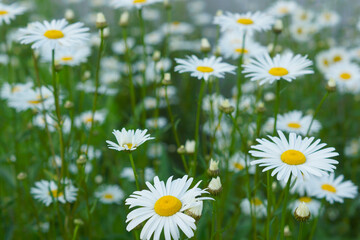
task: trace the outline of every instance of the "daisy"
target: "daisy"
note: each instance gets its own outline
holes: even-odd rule
[[[317,19],[318,24],[322,27],[332,27],[339,23],[340,21],[340,15],[333,11],[328,11],[328,10],[321,13],[320,14]]]
[[[24,13],[26,9],[16,3],[10,4],[12,5],[8,5],[1,3],[0,4],[0,25],[4,24],[2,23],[9,24],[10,24],[11,21],[14,20],[17,15],[20,15]]]
[[[175,21],[168,24],[164,24],[161,28],[163,33],[165,34],[169,33],[174,34],[180,34],[182,35],[187,34],[191,34],[194,30],[194,26],[188,23],[184,22],[181,22]]]
[[[89,37],[88,28],[84,28],[82,23],[78,23],[70,24],[64,19],[59,20],[52,20],[51,22],[45,21],[43,23],[37,22],[30,23],[27,28],[23,28],[19,30],[19,39],[20,43],[25,44],[32,44],[32,48],[49,47],[47,48],[53,49],[58,48],[62,46],[70,47],[79,46],[88,41]]]
[[[45,115],[45,117],[44,119],[44,115],[41,113],[37,113],[33,118],[33,125],[38,127],[42,129],[45,129],[45,120],[46,118],[46,124],[48,125],[48,129],[50,132],[54,132],[58,130],[57,129],[58,125],[56,120],[48,114]],[[71,128],[71,119],[67,116],[62,116],[62,132],[66,134],[70,132]]]
[[[348,62],[343,62],[345,63],[340,63],[332,65],[326,73],[326,78],[329,79],[333,78],[336,82],[336,85],[340,92],[351,92],[358,89],[360,84],[360,67],[356,64]]]
[[[53,201],[57,201],[63,203],[70,202],[70,203],[75,201],[76,199],[78,189],[75,187],[70,183],[65,184],[64,191],[59,191],[57,184],[53,181],[41,180],[42,181],[35,182],[35,187],[32,187],[30,191],[34,198],[45,204],[47,206],[49,206]]]
[[[311,22],[314,17],[314,12],[306,9],[301,8],[297,8],[294,12],[292,16],[294,22],[308,23]]]
[[[229,170],[233,172],[237,173],[241,171],[245,171],[246,166],[246,162],[249,162],[252,160],[248,155],[246,161],[245,160],[245,155],[239,152],[237,153],[235,153],[229,160]],[[255,166],[250,166],[249,163],[248,164],[248,170],[250,174],[254,174],[255,172]]]
[[[136,207],[136,209],[132,210],[127,216],[126,223],[128,223],[126,230],[130,231],[146,220],[146,222],[140,233],[140,239],[149,239],[153,236],[154,240],[160,239],[161,232],[164,230],[164,235],[166,240],[176,239],[180,239],[180,234],[179,229],[189,238],[194,236],[194,231],[196,228],[195,219],[185,214],[185,211],[198,205],[198,201],[206,200],[211,198],[205,197],[201,197],[202,194],[208,193],[208,192],[199,188],[198,187],[201,181],[196,184],[193,188],[189,189],[189,188],[194,179],[185,175],[183,178],[174,180],[173,181],[171,176],[166,183],[158,179],[157,175],[154,179],[154,185],[153,185],[146,181],[149,190],[136,191],[126,199],[125,204],[129,206],[130,209]]]
[[[144,6],[160,2],[163,2],[163,0],[111,0],[110,2],[110,6],[116,8],[128,8],[128,9],[136,7],[137,8],[141,8]]]
[[[310,23],[304,22],[296,22],[290,26],[290,29],[291,35],[294,39],[295,40],[299,42],[306,42],[310,40],[313,34],[317,32],[317,30],[316,25]]]
[[[260,81],[260,86],[267,82],[272,83],[278,80],[283,79],[290,82],[300,76],[313,73],[313,70],[309,69],[313,62],[306,57],[308,56],[295,55],[295,56],[291,53],[286,53],[282,55],[278,54],[272,59],[268,53],[256,56],[250,60],[249,64],[243,64],[244,69],[243,72],[247,74],[246,76],[251,78],[252,81]]]
[[[279,130],[283,131],[288,132],[288,133],[293,132],[297,134],[306,135],[312,119],[312,115],[303,115],[302,111],[295,110],[290,112],[289,112],[278,116],[277,124],[276,128]],[[314,120],[312,124],[311,129],[309,132],[310,135],[316,133],[320,130],[321,126],[320,122],[316,120]],[[272,119],[271,117],[270,121],[274,121],[273,117]]]
[[[95,192],[95,195],[98,199],[99,197],[100,202],[106,204],[110,204],[114,203],[119,204],[121,200],[122,200],[124,196],[124,192],[122,191],[118,185],[110,185],[106,186],[102,186],[99,190]]]
[[[175,66],[175,71],[182,73],[186,72],[190,72],[192,77],[195,77],[199,79],[203,79],[207,81],[211,75],[218,78],[224,78],[225,73],[235,74],[236,67],[232,65],[222,62],[222,58],[213,56],[209,58],[200,59],[194,55],[186,57],[188,59],[182,59],[176,58],[175,60],[179,65]]]
[[[148,140],[155,139],[152,137],[150,137],[150,134],[146,134],[148,130],[147,129],[143,130],[137,129],[136,131],[132,130],[127,130],[123,127],[121,131],[117,130],[113,130],[113,134],[115,135],[117,142],[117,143],[107,140],[108,145],[109,149],[113,149],[118,151],[122,151],[124,150],[128,151],[132,151]]]
[[[55,52],[55,62],[56,64],[72,66],[76,66],[87,61],[87,59],[90,55],[91,51],[89,47],[85,45],[86,46],[74,47],[64,47],[58,48]],[[52,60],[52,56],[51,49],[47,48],[42,48],[41,55],[44,61],[49,62],[53,61]]]
[[[306,204],[310,211],[311,215],[315,217],[319,215],[319,213],[321,205],[320,201],[317,200],[307,196],[304,196],[300,197],[290,204],[289,206],[292,210],[293,213],[295,210],[299,205],[302,202]]]
[[[277,175],[277,179],[287,182],[291,174],[295,177],[299,177],[303,175],[306,177],[313,175],[318,176],[326,175],[328,171],[331,172],[336,168],[333,164],[337,164],[339,162],[331,158],[339,155],[334,150],[334,148],[322,148],[327,145],[324,143],[320,143],[320,139],[314,141],[314,137],[309,138],[307,137],[303,138],[294,133],[290,133],[288,141],[282,131],[278,131],[279,137],[269,137],[271,141],[264,139],[257,139],[258,145],[252,146],[253,150],[249,151],[252,156],[260,158],[259,160],[255,160],[250,163],[253,165],[259,164],[259,166],[264,167],[263,172],[273,169],[271,176]]]
[[[0,93],[0,97],[3,99],[9,99],[13,97],[17,98],[16,97],[16,95],[20,95],[23,92],[25,92],[31,89],[33,85],[33,83],[32,82],[22,83],[10,84],[6,82],[4,83],[3,84]]]
[[[334,64],[343,63],[349,62],[351,58],[351,56],[349,52],[346,48],[340,47],[335,47],[328,50],[328,51],[330,62],[330,64]]]
[[[286,15],[292,14],[297,8],[297,4],[293,1],[277,1],[268,11],[268,13],[274,16],[278,17],[282,17]]]
[[[253,208],[254,213],[256,217],[261,218],[265,217],[267,214],[267,210],[265,204],[259,198],[255,197],[256,198],[251,199],[251,203],[248,198],[243,199],[240,204],[241,209],[246,215],[250,216],[251,214],[251,208]]]
[[[213,23],[219,25],[222,31],[226,31],[245,32],[251,34],[255,32],[259,32],[269,30],[274,23],[275,19],[271,16],[258,11],[254,13],[249,12],[242,14],[226,12],[224,15],[216,16]]]
[[[85,128],[90,128],[91,126],[91,124],[94,120],[94,123],[101,124],[104,122],[107,114],[107,111],[105,110],[97,110],[94,114],[94,116],[92,116],[92,111],[87,111],[82,113],[74,119],[75,125],[79,128],[83,126],[87,127]]]
[[[335,202],[343,203],[343,198],[350,198],[352,199],[356,197],[358,191],[358,187],[354,185],[351,181],[347,180],[348,181],[343,181],[345,176],[341,175],[336,178],[333,172],[331,174],[318,179],[312,183],[314,190],[314,195],[319,198],[324,198],[332,204]]]

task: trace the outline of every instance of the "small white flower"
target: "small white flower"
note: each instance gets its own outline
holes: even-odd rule
[[[101,186],[95,193],[95,196],[101,200],[99,201],[105,204],[111,204],[113,203],[120,204],[120,202],[123,198],[124,197],[124,193],[120,188],[118,185],[109,185],[105,186]]]
[[[126,150],[127,151],[132,151],[148,140],[155,139],[152,137],[150,137],[150,134],[146,134],[148,130],[147,129],[143,130],[137,129],[136,131],[132,130],[126,130],[124,127],[121,131],[117,130],[113,130],[113,134],[115,135],[117,142],[117,143],[107,140],[106,142],[108,143],[108,147],[115,150],[120,151]]]

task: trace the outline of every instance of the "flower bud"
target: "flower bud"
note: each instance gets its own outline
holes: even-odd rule
[[[127,27],[129,23],[129,12],[126,11],[122,13],[120,17],[119,24],[120,27]]]
[[[74,224],[77,225],[84,225],[84,223],[82,219],[76,218],[78,219],[74,219]]]
[[[281,19],[277,19],[275,22],[274,26],[273,27],[273,32],[276,34],[280,34],[283,30],[283,23]]]
[[[197,205],[193,207],[186,210],[185,213],[187,215],[193,218],[197,221],[201,218],[203,207],[203,202],[201,201],[197,201],[198,203]]]
[[[86,156],[83,154],[82,153],[76,161],[77,164],[80,165],[84,165],[86,162]]]
[[[111,28],[107,27],[103,29],[103,37],[105,38],[109,37],[110,33],[110,29]]]
[[[103,182],[103,177],[100,175],[95,176],[95,180],[94,178],[95,182],[95,183],[100,184]]]
[[[64,103],[66,104],[63,106],[67,109],[69,109],[73,108],[74,104],[74,103],[68,100]]]
[[[180,154],[185,154],[186,152],[184,145],[182,145],[177,149],[177,153]]]
[[[220,108],[218,109],[226,114],[231,114],[235,109],[230,103],[228,99],[226,99],[222,100],[222,101],[218,108]]]
[[[196,144],[195,140],[187,140],[185,143],[185,150],[187,154],[193,154],[195,151]]]
[[[275,94],[271,92],[269,92],[264,95],[264,100],[268,102],[273,101],[275,98]]]
[[[263,102],[262,101],[258,102],[258,103],[256,107],[256,112],[261,113],[265,112],[266,108],[265,110],[265,106]]]
[[[327,91],[332,92],[336,91],[336,81],[332,78],[331,77],[327,83],[326,88]]]
[[[214,177],[219,175],[219,171],[220,173],[219,169],[218,164],[219,166],[219,161],[216,161],[212,159],[210,159],[210,165],[208,171],[208,173],[209,175]]]
[[[84,72],[83,77],[84,80],[88,80],[91,76],[91,72],[87,70],[87,71]]]
[[[154,51],[152,58],[153,58],[153,61],[158,62],[161,58],[161,52],[159,51]]]
[[[27,178],[27,174],[23,172],[21,172],[17,175],[17,179],[21,181],[26,179]]]
[[[310,217],[311,214],[308,207],[304,202],[300,202],[299,206],[295,209],[294,214],[295,219],[300,222],[302,222],[307,221]]]
[[[215,196],[220,194],[222,190],[222,186],[221,181],[219,176],[215,178],[212,178],[208,186],[208,189],[209,193],[210,193]]]
[[[108,25],[105,17],[103,13],[99,12],[101,13],[97,13],[96,20],[96,28],[101,29],[103,29],[107,27]]]
[[[163,4],[164,2],[164,8],[168,10],[169,9],[171,9],[171,5],[170,0],[164,0]]]
[[[286,225],[284,228],[284,236],[286,237],[290,237],[292,235],[289,225]]]
[[[73,10],[71,9],[66,9],[64,16],[67,21],[72,22],[70,21],[74,20],[75,15]]]
[[[201,41],[201,46],[200,48],[201,52],[206,53],[210,52],[211,50],[211,46],[207,38],[202,38]]]
[[[162,82],[163,85],[171,85],[172,84],[171,79],[171,74],[169,73],[165,73],[164,76],[164,78]]]

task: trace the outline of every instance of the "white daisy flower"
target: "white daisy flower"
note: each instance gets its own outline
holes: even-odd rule
[[[306,42],[310,40],[311,40],[312,35],[317,32],[317,30],[316,25],[310,23],[304,22],[296,22],[290,25],[290,32],[293,39],[299,42]]]
[[[144,6],[160,2],[163,2],[163,0],[111,0],[110,2],[110,6],[116,8],[128,8],[128,9],[136,7],[137,8],[141,8]]]
[[[26,10],[23,6],[21,6],[16,3],[11,4],[9,5],[2,3],[0,3],[0,25],[4,24],[2,23],[9,24],[10,24],[11,21],[14,20],[17,15],[19,15],[23,14]]]
[[[75,175],[79,173],[79,165],[75,163],[70,163],[68,166],[69,172],[70,172]],[[84,168],[85,175],[86,174],[88,174],[92,172],[93,168],[92,164],[90,162],[86,162]]]
[[[270,84],[278,80],[283,79],[290,82],[300,76],[313,73],[313,70],[309,68],[312,64],[312,60],[307,59],[307,56],[295,55],[295,56],[291,53],[286,53],[282,55],[278,54],[272,59],[268,53],[261,55],[259,55],[251,59],[249,63],[243,65],[244,68],[243,73],[247,74],[246,77],[250,77],[251,81],[260,81],[260,85],[269,82]]]
[[[124,197],[124,193],[118,185],[106,185],[108,186],[103,186],[101,187],[94,193],[101,203],[108,204],[117,203],[115,204],[120,204],[121,201]]]
[[[117,130],[113,130],[113,134],[115,135],[117,142],[117,143],[107,140],[108,146],[109,149],[113,149],[119,151],[124,151],[122,150],[131,151],[137,149],[140,145],[149,140],[154,139],[153,137],[150,137],[150,134],[146,134],[148,130],[147,129],[143,130],[137,129],[136,131],[132,130],[127,130],[123,127],[121,131]]]
[[[359,89],[360,81],[360,67],[356,64],[348,62],[343,62],[345,63],[340,63],[332,65],[326,73],[326,77],[329,81],[329,79],[333,79],[336,81],[336,85],[340,92],[351,92],[355,91]]]
[[[71,202],[69,203],[76,201],[77,193],[78,189],[75,187],[70,183],[66,183],[65,185],[64,192],[62,192],[58,191],[58,187],[56,183],[54,181],[40,180],[42,181],[35,182],[35,187],[32,187],[30,191],[34,198],[45,204],[47,206],[49,206],[53,201],[57,201],[62,203]]]
[[[282,131],[278,131],[279,137],[268,136],[271,141],[264,139],[257,139],[258,145],[252,146],[253,150],[249,151],[253,156],[261,159],[255,160],[250,163],[253,165],[259,164],[259,166],[264,167],[263,172],[273,169],[271,176],[277,175],[277,179],[287,182],[291,174],[295,177],[299,177],[303,175],[306,177],[313,175],[318,176],[322,176],[328,174],[328,172],[332,172],[336,167],[332,164],[336,164],[339,162],[331,158],[339,155],[334,148],[324,148],[325,143],[320,143],[320,139],[314,141],[314,137],[309,138],[307,137],[303,138],[294,133],[290,133],[288,141]]]
[[[90,47],[85,45],[77,47],[63,47],[56,49],[55,54],[55,61],[56,63],[61,65],[76,66],[81,64],[82,63],[86,62],[91,53]],[[42,47],[41,55],[44,61],[49,62],[53,61],[52,60],[52,53],[50,48],[44,47],[43,49]]]
[[[44,119],[44,115],[41,113],[39,113],[33,117],[33,125],[43,129],[45,129],[45,120],[46,118],[46,122],[48,126],[48,130],[51,132],[53,132],[57,131],[57,129],[58,125],[56,120],[48,114],[45,115],[45,117]],[[67,116],[62,115],[62,130],[64,134],[68,134],[70,132],[71,128],[71,119]]]
[[[146,119],[146,120],[145,124],[147,128],[155,129],[157,128],[161,129],[165,127],[168,121],[167,120],[165,117],[157,117],[159,118],[154,118]]]
[[[209,58],[199,59],[197,56],[193,55],[186,58],[188,59],[182,59],[176,58],[175,60],[179,65],[175,66],[175,71],[182,73],[186,72],[190,72],[192,77],[195,77],[199,79],[203,79],[207,81],[211,75],[218,78],[224,78],[225,73],[230,73],[235,74],[236,67],[232,65],[222,62],[222,58],[213,56]]]
[[[88,81],[80,82],[76,85],[76,89],[80,91],[84,91],[86,93],[95,93],[96,89],[96,87],[94,83],[94,81],[90,80],[86,80]],[[103,84],[101,84],[98,88],[97,90],[98,94],[101,94],[109,96],[113,96],[117,94],[118,93],[118,89],[108,87],[107,85]]]
[[[180,35],[191,34],[194,30],[194,26],[188,23],[184,22],[181,22],[175,21],[168,24],[164,24],[161,28],[164,34],[167,34],[168,32],[172,34],[182,34]]]
[[[327,10],[321,13],[320,14],[317,19],[317,23],[322,27],[332,27],[339,23],[340,22],[340,18],[339,14],[333,11],[329,11]]]
[[[256,170],[255,166],[252,166],[248,163],[253,160],[248,155],[246,161],[245,160],[245,154],[238,152],[229,158],[229,170],[233,172],[237,173],[241,171],[245,171],[246,167],[246,163],[247,161],[249,174],[254,174]]]
[[[107,111],[105,110],[99,110],[95,111],[94,116],[92,116],[92,111],[87,111],[82,113],[74,119],[75,126],[76,126],[79,128],[83,126],[87,127],[85,128],[90,128],[91,126],[91,124],[94,120],[94,123],[101,124],[105,121],[107,113]]]
[[[22,92],[25,92],[31,89],[33,85],[33,83],[32,82],[22,83],[16,83],[12,85],[6,82],[4,83],[3,84],[0,93],[0,97],[3,99],[9,99],[13,97]]]
[[[273,17],[267,14],[258,11],[254,13],[249,12],[242,14],[226,12],[224,15],[216,16],[213,23],[219,25],[222,31],[228,31],[245,32],[251,35],[255,32],[259,32],[269,30],[275,21]]]
[[[297,9],[297,5],[296,2],[292,1],[276,1],[276,2],[270,9],[269,7],[268,13],[275,16],[280,17],[282,17],[291,14]]]
[[[313,20],[314,16],[315,15],[313,11],[306,9],[300,8],[296,8],[292,16],[292,18],[294,22],[309,23]]]
[[[251,203],[248,198],[243,199],[240,204],[241,209],[246,215],[250,216],[251,214],[251,208],[253,208],[254,213],[257,218],[262,218],[266,216],[267,215],[267,211],[266,206],[263,201],[262,202],[259,198],[255,197],[256,198],[251,199]]]
[[[85,42],[89,40],[88,28],[84,28],[84,23],[78,23],[70,24],[64,19],[59,20],[52,20],[51,22],[45,21],[43,23],[37,22],[30,23],[27,28],[23,28],[19,30],[19,41],[23,44],[32,44],[32,48],[49,47],[47,48],[53,49],[58,48],[63,46],[68,47],[72,47],[81,45]]]
[[[207,199],[212,199],[207,197],[201,197],[202,194],[209,193],[206,191],[198,188],[200,181],[193,188],[189,189],[189,188],[194,179],[185,175],[182,179],[172,180],[172,176],[167,180],[166,184],[157,177],[154,178],[154,186],[147,181],[146,184],[150,190],[135,191],[130,197],[126,199],[125,204],[130,205],[129,209],[136,207],[136,209],[132,210],[127,216],[126,223],[128,223],[126,230],[130,231],[146,220],[146,222],[140,233],[140,239],[149,239],[153,236],[154,240],[160,239],[161,232],[164,230],[164,235],[166,240],[176,239],[180,239],[180,234],[179,229],[189,238],[194,236],[194,231],[196,228],[195,219],[185,214],[185,211],[196,206],[198,202]]]
[[[279,130],[290,133],[291,132],[305,136],[306,135],[312,119],[312,115],[303,115],[302,111],[294,110],[293,111],[283,114],[279,114],[278,117],[277,124],[276,128]],[[310,135],[317,133],[321,128],[321,125],[319,121],[315,120],[314,120],[312,124],[311,128],[309,132]],[[274,119],[275,118],[271,118],[269,119],[273,124]]]
[[[301,197],[300,197],[294,201],[289,205],[290,209],[292,209],[292,212],[294,212],[301,202],[305,203],[309,209],[310,213],[311,213],[310,217],[315,217],[319,215],[319,213],[321,205],[320,201],[317,200],[307,196],[303,196]]]
[[[358,187],[348,180],[343,182],[345,176],[341,175],[336,178],[334,173],[331,173],[330,175],[319,178],[312,182],[312,186],[314,190],[314,195],[319,198],[324,198],[332,204],[335,202],[343,203],[343,198],[349,198],[354,199],[357,195]]]

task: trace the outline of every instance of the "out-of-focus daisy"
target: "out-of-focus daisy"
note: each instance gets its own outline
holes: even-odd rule
[[[335,64],[330,67],[326,74],[327,79],[333,79],[336,81],[336,85],[338,89],[342,92],[351,92],[358,89],[360,84],[360,67],[356,64],[348,62],[344,62],[344,63]]]
[[[292,210],[292,212],[294,212],[301,202],[305,203],[308,207],[310,211],[312,217],[315,217],[319,215],[319,213],[321,205],[320,201],[317,200],[307,196],[303,196],[297,199],[289,205]]]
[[[126,50],[125,42],[122,40],[111,43],[113,44],[112,45],[112,50],[117,54],[124,54]],[[135,40],[136,39],[128,37],[130,38],[127,38],[127,46],[130,50],[131,49],[135,46]]]
[[[165,127],[167,123],[167,119],[164,117],[160,117],[156,119],[155,118],[147,119],[145,124],[147,128],[153,128],[151,129],[157,128],[161,129],[161,128]]]
[[[132,151],[148,140],[155,139],[152,137],[150,137],[150,134],[146,134],[148,130],[147,129],[143,130],[137,129],[136,131],[132,130],[127,130],[123,127],[121,131],[117,130],[113,130],[113,134],[115,135],[117,142],[117,143],[107,140],[106,142],[108,143],[108,147],[115,150],[120,151],[126,150],[127,151]]]
[[[336,64],[340,63],[349,62],[351,57],[348,50],[342,47],[335,47],[328,50],[328,51],[330,62],[330,64]]]
[[[59,190],[57,185],[54,181],[40,180],[42,181],[35,182],[35,187],[32,187],[30,191],[34,198],[45,204],[47,206],[49,206],[53,201],[57,201],[63,203],[70,202],[70,203],[75,201],[76,199],[78,189],[75,187],[70,183],[66,183],[66,185],[64,189],[64,192],[58,191]]]
[[[10,24],[11,21],[14,20],[17,15],[20,15],[24,13],[26,9],[22,6],[16,3],[11,4],[9,5],[2,3],[0,3],[0,25],[4,24],[2,23],[9,24]]]
[[[57,131],[57,129],[58,125],[56,120],[48,114],[45,115],[45,117],[44,119],[44,115],[42,113],[38,113],[38,114],[34,116],[33,121],[33,125],[43,129],[45,129],[45,120],[46,118],[46,122],[48,126],[48,130],[51,132],[53,132]],[[66,134],[70,132],[71,128],[71,121],[69,117],[67,116],[62,116],[62,132]]]
[[[297,6],[297,4],[293,1],[276,1],[273,6],[269,8],[267,12],[272,15],[279,17],[283,17],[283,16],[291,14],[296,10]]]
[[[69,172],[70,172],[75,175],[79,173],[79,165],[75,163],[70,163],[68,166]],[[92,172],[93,168],[92,164],[90,163],[92,162],[86,162],[84,166],[84,170],[85,174],[88,174]]]
[[[253,211],[257,218],[262,218],[266,216],[267,214],[267,210],[265,204],[259,198],[255,197],[256,198],[252,198],[250,202],[248,198],[246,198],[241,201],[240,206],[242,210],[246,215],[250,216],[251,214],[251,209],[252,207]]]
[[[163,156],[164,154],[165,149],[165,145],[162,143],[153,143],[148,146],[147,152],[147,156],[152,159],[159,158]],[[145,178],[146,178],[146,174],[147,168],[145,168]],[[147,181],[151,180],[150,179],[146,179],[146,182]],[[153,175],[152,179],[154,177]]]
[[[127,8],[129,9],[134,7],[138,8],[142,8],[144,6],[160,2],[164,1],[162,0],[111,0],[110,2],[110,6],[117,8]]]
[[[314,16],[315,15],[313,11],[301,8],[296,8],[292,16],[294,22],[308,23],[311,22]]]
[[[248,166],[248,170],[250,174],[254,174],[256,169],[255,170],[255,166],[252,166],[248,163],[253,159],[250,159],[250,156],[247,156],[247,158],[245,162],[245,155],[239,152],[230,157],[229,162],[229,170],[236,173],[241,171],[245,171],[246,167],[246,163],[247,161]]]
[[[169,32],[172,34],[190,34],[194,31],[194,27],[190,24],[185,22],[181,22],[175,21],[169,24],[165,24],[162,28],[162,30],[165,34]]]
[[[123,178],[127,179],[128,181],[135,182],[135,179],[133,169],[130,167],[126,167],[124,168],[123,168],[120,174],[120,177]],[[155,176],[155,172],[153,168],[147,167],[144,170],[144,180],[147,181],[151,181]]]
[[[90,128],[93,121],[98,124],[102,124],[105,120],[107,113],[107,111],[105,110],[99,110],[95,111],[94,116],[92,116],[92,111],[87,111],[80,114],[79,116],[75,117],[75,119],[74,121],[76,126],[80,128],[81,126],[85,126],[86,128]]]
[[[118,185],[109,185],[105,186],[101,186],[95,193],[95,196],[98,198],[101,203],[108,204],[117,203],[115,204],[120,204],[120,202],[123,198],[124,197],[124,193],[120,188]]]
[[[200,181],[193,188],[189,189],[189,188],[193,180],[186,175],[182,178],[173,180],[171,176],[167,181],[166,184],[157,177],[154,178],[154,186],[147,181],[146,184],[150,190],[135,191],[124,203],[129,206],[130,209],[136,207],[136,209],[132,210],[127,216],[126,222],[128,223],[126,230],[130,231],[146,220],[145,224],[142,228],[140,235],[140,239],[149,239],[153,236],[153,240],[158,240],[163,230],[164,230],[164,235],[166,240],[175,239],[180,239],[179,227],[188,238],[195,236],[193,232],[196,228],[195,219],[185,214],[185,211],[198,205],[198,201],[212,198],[205,197],[201,197],[202,194],[206,194],[208,192],[199,188]]]
[[[310,40],[313,34],[317,32],[317,30],[316,25],[310,23],[304,22],[296,22],[290,26],[290,29],[291,35],[294,39],[295,40],[299,42],[305,42]]]
[[[302,111],[295,110],[284,114],[278,115],[277,126],[275,127],[279,130],[284,131],[289,133],[292,132],[303,135],[306,135],[312,119],[312,115],[303,115]],[[311,135],[318,132],[320,130],[321,126],[320,122],[316,120],[314,120],[310,129],[309,134]],[[274,121],[273,117],[268,121]]]
[[[313,70],[309,68],[312,64],[312,61],[306,58],[306,56],[296,55],[295,56],[291,53],[287,53],[282,55],[277,55],[272,59],[268,53],[265,54],[256,56],[257,57],[252,58],[248,64],[243,64],[244,68],[243,73],[245,73],[247,77],[250,77],[252,81],[260,81],[259,84],[261,85],[268,82],[271,83],[278,80],[283,79],[290,82],[300,76],[313,73]]]
[[[225,14],[215,17],[214,22],[215,24],[219,25],[222,31],[228,31],[245,32],[251,34],[255,32],[259,32],[269,30],[275,21],[273,17],[267,14],[259,12],[254,12],[256,13],[249,12],[242,14],[226,12]]]
[[[358,187],[348,180],[344,182],[344,177],[345,176],[341,175],[336,178],[334,173],[331,173],[330,175],[319,178],[311,184],[314,190],[314,195],[319,198],[324,198],[333,205],[334,202],[338,202],[342,203],[344,198],[351,198],[351,199],[355,198],[358,192]]]
[[[47,48],[53,49],[58,48],[64,46],[68,47],[72,47],[81,45],[89,39],[88,28],[85,28],[83,23],[76,23],[70,24],[64,19],[59,20],[52,20],[51,22],[45,21],[43,23],[37,22],[30,23],[27,28],[23,28],[19,30],[19,41],[23,44],[32,44],[32,48],[49,47]]]
[[[344,150],[344,154],[349,157],[357,157],[360,153],[360,138],[356,138],[358,139],[353,139],[346,143],[345,146]]]
[[[213,56],[209,58],[199,59],[197,56],[193,55],[186,58],[188,59],[182,59],[176,58],[175,60],[179,65],[175,66],[175,71],[182,73],[186,72],[190,72],[192,77],[195,77],[199,79],[203,79],[207,81],[211,75],[218,78],[224,78],[225,73],[230,73],[235,74],[236,67],[227,63],[222,62],[222,58]]]
[[[236,59],[240,57],[242,53],[244,57],[247,58],[261,54],[265,53],[267,50],[265,47],[256,42],[252,39],[250,38],[246,38],[245,41],[244,50],[243,47],[243,35],[236,32],[228,32],[230,33],[226,33],[220,38],[219,43],[220,51],[222,55],[226,58],[229,58]]]
[[[55,63],[62,65],[75,66],[87,61],[87,59],[91,52],[89,47],[85,45],[86,46],[74,47],[64,47],[58,48],[55,52]],[[42,52],[41,50],[43,60],[48,61],[46,62],[51,62],[52,58],[52,56],[51,49],[47,48],[42,48]]]
[[[17,83],[12,85],[6,82],[4,83],[3,84],[0,93],[0,97],[3,99],[8,99],[22,93],[22,92],[26,92],[26,91],[31,89],[33,85],[33,83],[32,82],[22,83]]]
[[[95,93],[96,89],[94,82],[95,81],[89,80],[88,80],[84,82],[80,82],[76,85],[76,89],[80,91],[83,91],[87,93]],[[101,84],[98,88],[97,90],[98,94],[103,94],[109,96],[115,96],[119,89],[111,88],[105,84]]]
[[[322,27],[330,27],[334,26],[340,22],[340,18],[339,14],[333,11],[331,11],[327,10],[319,14],[317,20],[318,24]]]
[[[288,141],[282,131],[278,131],[279,137],[269,137],[271,141],[264,139],[257,139],[258,145],[252,146],[254,150],[248,151],[255,157],[260,158],[259,160],[255,160],[251,162],[252,165],[259,164],[259,166],[264,167],[263,172],[273,169],[271,175],[273,176],[277,174],[277,179],[287,182],[291,174],[295,177],[300,177],[303,175],[306,177],[310,177],[311,175],[322,176],[332,172],[336,167],[332,164],[336,164],[339,162],[331,158],[339,155],[334,150],[334,148],[324,148],[325,143],[320,143],[320,139],[314,141],[314,137],[309,138],[307,137],[303,138],[294,133],[290,133]]]

